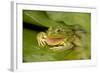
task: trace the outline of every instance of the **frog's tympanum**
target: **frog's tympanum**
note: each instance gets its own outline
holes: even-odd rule
[[[64,25],[60,25],[58,26],[48,28],[48,30],[44,32],[41,32],[37,34],[37,39],[39,46],[43,47],[48,46],[50,46],[50,49],[55,50],[63,50],[66,49],[64,50],[70,49],[77,48],[75,47],[80,48],[82,48],[86,45],[84,44],[85,38],[85,34],[86,36],[85,31],[80,25],[70,25],[62,26]]]

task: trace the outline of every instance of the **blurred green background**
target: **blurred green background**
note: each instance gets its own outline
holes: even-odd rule
[[[76,12],[59,12],[47,11],[43,11],[27,10],[23,10],[23,62],[33,62],[50,61],[54,61],[71,60],[79,60],[79,58],[77,56],[77,51],[70,49],[71,50],[59,51],[53,51],[51,50],[47,47],[39,47],[38,42],[37,44],[36,36],[38,32],[39,34],[39,32],[47,30],[50,26],[54,26],[61,25],[57,22],[62,22],[66,24],[64,25],[73,25],[78,24],[82,26],[86,31],[87,32],[86,37],[86,44],[85,49],[84,53],[85,51],[87,58],[85,59],[90,59],[91,57],[91,39],[90,41],[91,37],[91,15],[90,13]]]

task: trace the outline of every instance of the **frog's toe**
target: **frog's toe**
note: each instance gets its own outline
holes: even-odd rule
[[[45,46],[45,42],[43,41],[41,41],[40,44],[40,46]]]
[[[37,41],[39,46],[45,46],[45,38],[44,40],[45,33],[43,32],[39,32],[41,33],[38,33],[37,37]]]
[[[38,45],[40,46],[44,46],[45,44],[45,42],[43,40],[39,39],[38,40]]]

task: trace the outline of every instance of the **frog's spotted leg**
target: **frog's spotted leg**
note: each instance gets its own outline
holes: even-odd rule
[[[76,47],[74,47],[74,50],[78,53],[77,56],[79,59],[87,59],[87,57],[85,51],[84,45],[83,41],[76,36],[74,36],[74,40],[73,43],[74,43]]]
[[[41,32],[37,34],[37,39],[39,46],[43,46],[42,47],[46,45],[45,38],[46,38],[46,34],[43,32]]]
[[[77,58],[80,59],[87,59],[88,57],[86,55],[85,51],[83,47],[76,47],[75,46],[74,51],[77,52]]]

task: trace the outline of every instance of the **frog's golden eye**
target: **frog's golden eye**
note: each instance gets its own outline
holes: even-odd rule
[[[58,29],[57,28],[56,32],[60,32],[62,30]]]

